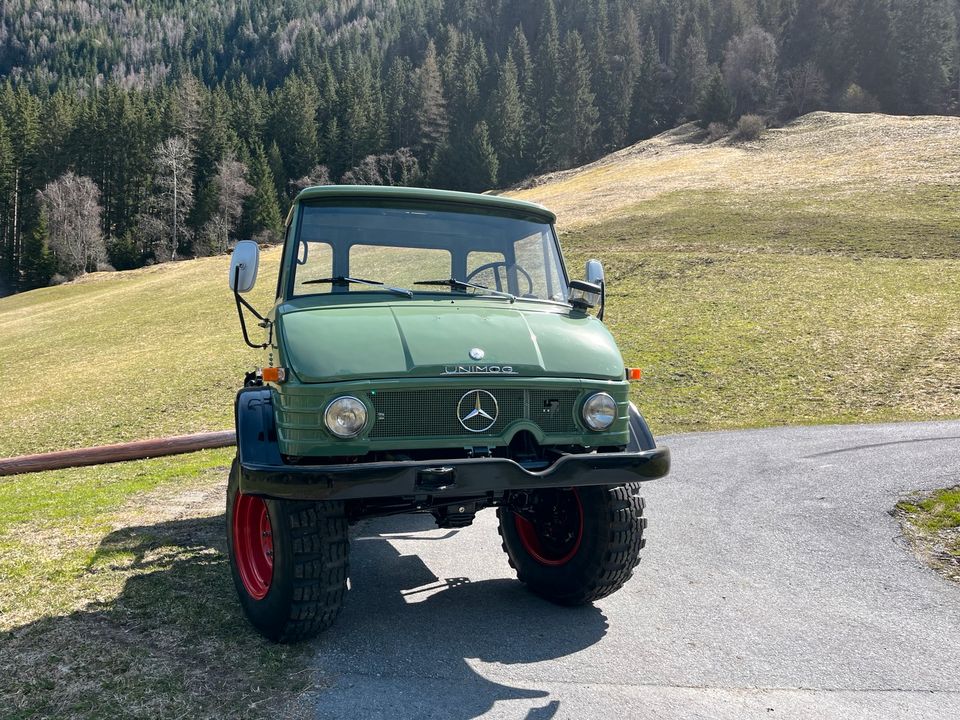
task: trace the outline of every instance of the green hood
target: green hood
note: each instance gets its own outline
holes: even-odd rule
[[[475,301],[445,302],[357,307],[330,306],[280,313],[281,360],[304,383],[376,378],[433,377],[472,375],[479,377],[569,377],[612,380],[624,379],[624,363],[612,337],[604,325],[592,317],[526,308],[492,306]],[[469,352],[476,347],[485,353],[481,360],[472,359]]]

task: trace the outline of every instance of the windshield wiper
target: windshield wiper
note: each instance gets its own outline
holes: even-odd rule
[[[411,298],[413,297],[413,292],[407,289],[388,286],[379,281],[343,276],[335,276],[337,277],[324,278],[305,281],[300,284],[329,284],[338,285],[359,284],[377,287],[396,294]]]
[[[414,285],[420,285],[443,286],[461,290],[472,289],[481,290],[496,296],[503,297],[509,299],[511,303],[515,301],[517,297],[510,293],[493,289],[483,285],[468,282],[453,278],[448,279],[426,280],[413,282]]]

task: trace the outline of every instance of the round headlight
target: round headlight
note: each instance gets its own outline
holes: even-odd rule
[[[366,423],[367,413],[365,405],[355,397],[345,396],[334,399],[327,407],[324,416],[326,427],[336,436],[342,438],[353,438],[361,432]]]
[[[611,426],[617,417],[617,404],[609,394],[602,392],[590,396],[583,405],[582,413],[584,421],[589,428],[595,431],[605,430]]]

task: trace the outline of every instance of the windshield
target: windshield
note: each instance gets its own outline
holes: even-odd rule
[[[304,205],[294,249],[289,282],[292,296],[320,294],[384,292],[381,288],[362,282],[346,282],[354,278],[421,293],[484,295],[486,291],[478,286],[523,298],[565,302],[567,291],[559,253],[551,225],[538,220],[492,214],[487,210],[446,210],[397,205],[364,206],[339,203],[334,205]],[[452,279],[457,282],[425,285],[419,283]]]

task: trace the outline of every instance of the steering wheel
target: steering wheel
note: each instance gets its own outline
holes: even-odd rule
[[[495,270],[501,266],[507,274],[509,268],[506,262],[502,261],[496,261],[481,265],[468,274],[465,282],[471,282],[474,277],[487,270],[494,270],[493,274],[496,286],[494,289],[502,292],[505,291],[502,285],[500,274]],[[515,264],[513,267],[525,280],[528,286],[526,293],[520,293],[521,296],[528,295],[533,295],[534,284],[530,273],[519,264]]]

